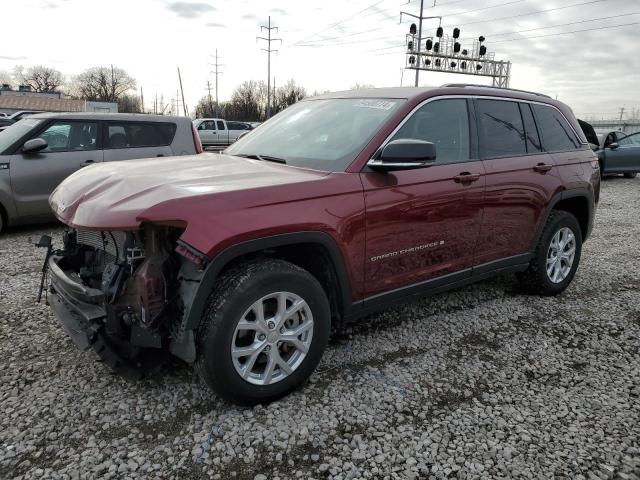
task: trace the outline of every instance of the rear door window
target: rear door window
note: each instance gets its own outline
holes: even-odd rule
[[[527,151],[526,147],[524,126],[518,103],[513,101],[489,100],[477,100],[478,125],[480,145],[480,151],[483,158],[489,158],[525,155]]]
[[[225,130],[226,128],[224,122],[220,120],[218,120],[216,121],[217,125],[217,129],[220,130]]]
[[[573,150],[581,148],[580,141],[561,112],[553,107],[534,103],[533,108],[542,139],[543,145],[548,152],[559,151]]]
[[[43,132],[36,136],[43,139],[49,144],[46,149],[40,151],[44,153],[49,152],[59,152],[88,151],[97,149],[97,140],[98,124],[86,122],[70,122],[56,121]]]
[[[417,110],[402,126],[391,140],[404,139],[417,139],[432,142],[436,147],[436,164],[447,163],[454,163],[468,161],[470,157],[469,122],[467,103],[465,99],[444,99],[428,102]]]
[[[105,148],[110,149],[129,148],[152,147],[157,147],[170,145],[175,135],[176,129],[176,125],[172,123],[153,123],[131,122],[109,122],[105,131]]]

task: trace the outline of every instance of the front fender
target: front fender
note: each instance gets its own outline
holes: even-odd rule
[[[321,231],[304,231],[291,233],[280,234],[239,243],[225,249],[211,260],[206,266],[203,272],[196,274],[199,278],[197,285],[192,283],[186,294],[185,309],[182,320],[171,347],[172,352],[187,361],[191,362],[195,360],[194,336],[193,332],[198,326],[205,309],[208,298],[216,282],[224,268],[232,261],[241,256],[268,249],[290,245],[303,244],[316,244],[322,246],[328,253],[334,268],[338,283],[338,290],[343,310],[342,314],[346,316],[350,315],[353,303],[350,288],[350,282],[346,268],[343,254],[331,235]],[[195,269],[189,277],[190,283],[195,280]]]

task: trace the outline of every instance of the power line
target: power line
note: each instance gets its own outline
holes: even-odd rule
[[[565,32],[556,33],[541,35],[527,37],[523,37],[511,39],[500,40],[495,42],[490,42],[493,44],[508,42],[540,38],[572,34],[575,33],[608,29],[609,28],[618,28],[627,26],[636,25],[640,24],[640,22],[632,22],[630,23],[597,27],[586,29],[576,30]]]
[[[579,21],[534,28],[530,29],[499,33],[495,34],[490,34],[492,38],[497,36],[512,35],[534,31],[561,27],[598,21],[640,14],[640,12],[632,12],[628,13],[590,19],[587,19]],[[375,49],[365,50],[365,52],[376,52],[406,47],[405,43]],[[379,40],[386,38],[397,38],[397,36],[391,36],[389,37],[384,37]],[[491,43],[497,43],[496,41]]]
[[[313,47],[317,43],[332,40],[341,39],[347,37],[356,36],[377,31],[379,31],[378,27],[344,35],[305,41],[306,40],[301,40],[292,45],[294,46],[307,47]],[[510,1],[461,12],[448,14],[446,15],[463,15],[505,6],[523,2],[525,0],[510,0]],[[339,42],[331,44],[317,45],[320,46],[334,46],[358,43],[364,43],[368,41],[377,41],[388,38],[396,38],[394,37],[389,37],[385,37],[352,42]],[[373,5],[362,10],[361,12],[373,7]],[[381,12],[371,12],[379,14],[387,11]],[[446,2],[449,3],[459,3],[456,1],[454,2]],[[307,39],[315,36],[314,34]],[[601,2],[605,0],[597,0]],[[349,18],[350,19],[356,15]]]
[[[314,37],[348,21],[353,18],[372,8],[387,0],[378,0],[372,4],[353,14],[343,19],[328,26],[323,29],[300,40],[294,43],[294,45],[305,42]]]
[[[442,16],[451,15],[451,16],[458,15],[463,15],[491,9],[510,5],[522,2],[526,0],[513,0],[508,2],[497,4],[466,11],[460,12],[453,12],[445,14],[442,14]]]
[[[541,10],[520,14],[515,15],[489,19],[470,22],[462,24],[455,24],[459,27],[478,24],[510,19],[542,13],[570,8],[580,6],[588,5],[596,3],[600,3],[609,0],[593,0],[585,2],[579,3],[557,7]]]
[[[599,21],[627,16],[638,15],[640,12],[631,12],[633,13],[628,13],[616,15],[605,17],[600,17],[592,19],[588,19],[584,20],[567,23],[529,29],[510,32],[506,32],[494,34],[489,35],[492,37],[523,33],[540,30],[560,27]]]
[[[452,0],[452,1],[441,3],[436,5],[436,7],[445,6],[445,5],[461,3],[462,2],[467,1],[469,0]]]

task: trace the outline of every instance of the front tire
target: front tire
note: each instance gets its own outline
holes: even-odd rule
[[[624,178],[627,178],[632,179],[636,177],[637,173],[638,172],[627,172],[629,173],[624,173]]]
[[[527,292],[548,296],[559,294],[566,289],[573,279],[580,260],[582,244],[582,236],[580,226],[576,218],[571,213],[560,210],[554,210],[550,214],[542,233],[535,251],[534,256],[527,270],[519,275],[519,279],[522,286]]]
[[[196,369],[212,390],[224,399],[240,405],[252,405],[271,402],[289,393],[305,382],[318,365],[327,343],[330,330],[330,309],[327,297],[320,283],[308,272],[288,262],[277,259],[268,259],[240,265],[225,273],[218,281],[217,286],[211,294],[197,333],[197,352]]]

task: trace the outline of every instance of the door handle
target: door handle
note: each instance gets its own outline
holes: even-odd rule
[[[81,166],[79,167],[85,167],[90,165],[96,162],[93,161],[95,160],[87,160],[79,165]]]
[[[163,157],[166,155],[162,154],[158,154],[158,155],[155,156],[157,157]]]
[[[537,172],[542,174],[547,172],[551,170],[553,167],[553,165],[543,163],[539,163],[532,168]]]
[[[456,183],[469,183],[477,181],[480,178],[481,174],[475,173],[473,174],[469,172],[463,172],[458,175],[454,176],[453,178]]]

